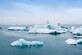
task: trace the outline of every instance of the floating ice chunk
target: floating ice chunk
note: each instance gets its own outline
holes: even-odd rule
[[[21,38],[22,39],[18,39],[18,40],[11,43],[11,46],[33,46],[38,45],[36,46],[40,45],[43,45],[43,42],[39,41],[27,41]]]
[[[22,43],[18,41],[14,41],[16,42],[11,43],[11,46],[22,46]]]
[[[82,44],[82,39],[76,39],[78,40],[72,39],[67,39],[65,42],[68,44],[73,45],[78,44]]]
[[[77,40],[71,39],[67,39],[65,42],[68,44],[72,45],[77,44]]]
[[[11,43],[11,46],[19,46],[28,45],[29,46],[30,45],[30,41],[25,41],[25,40],[21,38],[21,39],[18,40]]]
[[[73,35],[82,36],[82,27],[77,28],[71,27],[70,31]]]
[[[55,31],[58,33],[62,34],[63,33],[67,32],[67,29],[63,28],[60,27],[62,26],[51,24],[45,24],[43,25],[34,25],[34,27],[30,28],[31,29],[27,32],[30,33],[42,33],[40,34],[46,33],[44,34],[54,33],[55,35]]]
[[[14,26],[16,27],[12,26],[14,27],[8,27],[8,30],[11,31],[28,31],[28,28],[26,27],[22,27]]]

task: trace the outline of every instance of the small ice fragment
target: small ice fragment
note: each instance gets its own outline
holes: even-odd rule
[[[67,39],[65,42],[68,44],[73,45],[77,44],[77,40],[73,39]]]

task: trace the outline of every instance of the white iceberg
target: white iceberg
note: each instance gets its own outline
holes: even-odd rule
[[[23,27],[14,26],[10,27],[7,29],[10,31],[28,31],[28,28],[27,27]]]
[[[73,39],[69,38],[71,39],[68,39],[65,41],[66,43],[71,45],[82,44],[82,39],[75,39],[77,40]]]
[[[60,34],[68,32],[67,31],[61,30],[57,30],[53,29],[55,30],[49,29],[37,29],[35,32],[34,30],[36,29],[28,31],[28,33],[36,33],[47,34]]]
[[[52,24],[46,24],[44,25],[34,25],[34,27],[30,28],[31,29],[27,32],[30,33],[46,33],[48,34],[51,33],[49,34],[53,33],[54,34],[61,33],[59,34],[67,32],[67,29],[61,28],[60,26]]]
[[[78,35],[78,36],[82,35],[82,27],[77,28],[73,27],[71,27],[70,32],[74,35]]]
[[[44,43],[40,41],[27,41],[22,38],[20,39],[19,39],[11,43],[11,46],[34,46],[43,45]]]
[[[72,44],[70,45],[74,44],[77,44],[77,40],[72,39],[67,39],[65,42],[68,44]]]

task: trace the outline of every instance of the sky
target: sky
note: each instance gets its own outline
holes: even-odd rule
[[[0,0],[0,24],[12,24],[10,25],[15,24],[26,24],[24,25],[29,24],[45,24],[47,21],[48,19],[50,23],[54,23],[69,24],[82,24],[82,0]]]

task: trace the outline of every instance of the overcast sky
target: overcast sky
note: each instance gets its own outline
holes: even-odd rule
[[[54,23],[69,24],[82,24],[82,0],[0,0],[0,24],[42,24],[46,23],[47,20],[51,21],[50,22],[50,23]]]

